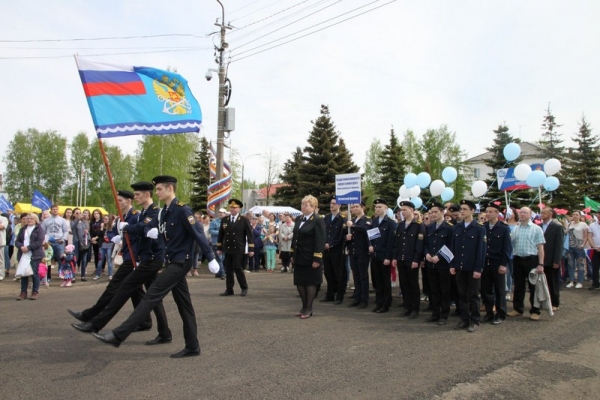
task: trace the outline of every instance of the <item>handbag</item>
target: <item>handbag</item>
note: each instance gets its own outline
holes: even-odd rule
[[[47,273],[47,265],[44,263],[40,263],[38,267],[38,274],[40,278],[40,279],[44,279],[46,277]]]
[[[22,255],[20,260],[19,261],[15,275],[15,278],[32,276],[33,274],[33,270],[31,266],[31,252],[27,252]]]

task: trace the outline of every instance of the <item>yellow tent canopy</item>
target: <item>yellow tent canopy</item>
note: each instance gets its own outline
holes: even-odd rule
[[[42,210],[30,204],[26,203],[17,203],[14,205],[15,213],[17,214],[33,212],[38,214],[42,212]],[[90,206],[83,207],[79,207],[82,211],[87,210],[91,213],[96,209],[100,210],[103,216],[109,213],[103,207]],[[77,207],[73,206],[65,205],[63,206],[59,206],[59,214],[62,216],[67,208],[73,209]]]

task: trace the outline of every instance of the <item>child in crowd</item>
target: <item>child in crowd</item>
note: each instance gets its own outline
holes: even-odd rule
[[[40,275],[40,279],[42,279],[41,284],[43,284],[47,287],[49,287],[50,279],[49,275],[50,276],[52,276],[48,273],[48,269],[51,268],[51,263],[53,256],[53,249],[51,245],[47,242],[43,244],[43,246],[45,254],[44,258],[42,261],[42,265],[43,263],[46,267],[46,273],[44,277]]]
[[[59,276],[64,282],[59,286],[64,287],[70,287],[74,278],[76,269],[76,257],[74,253],[75,246],[71,244],[65,247],[65,254],[61,255],[59,270]]]
[[[268,231],[264,238],[266,257],[266,264],[267,272],[274,272],[276,260],[277,240],[276,224],[272,223],[268,226]]]

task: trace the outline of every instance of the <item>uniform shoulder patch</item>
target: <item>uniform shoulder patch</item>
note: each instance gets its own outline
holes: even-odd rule
[[[160,208],[159,207],[155,205],[155,207],[154,205],[152,209],[156,210],[156,209]]]
[[[188,220],[190,224],[195,224],[196,222],[196,220],[193,215],[191,215],[187,217],[187,221]]]
[[[454,226],[453,225],[452,223],[447,221],[446,223],[450,226]]]
[[[415,222],[420,225],[421,223],[422,225],[422,222],[416,221]]]
[[[132,215],[135,215],[139,213],[139,211],[135,210],[133,210],[132,213]]]
[[[178,201],[177,204],[179,206],[185,206],[186,204],[182,202]]]
[[[420,233],[418,235],[418,240],[423,240],[424,238],[424,234]]]

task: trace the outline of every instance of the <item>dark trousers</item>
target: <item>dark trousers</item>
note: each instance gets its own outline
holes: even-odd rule
[[[390,308],[392,303],[391,278],[391,265],[384,265],[384,260],[380,259],[375,256],[371,256],[371,277],[376,296],[376,307],[381,308]]]
[[[460,307],[459,294],[458,287],[456,281],[456,275],[450,275],[450,286],[451,302],[455,302],[456,311],[460,313]]]
[[[412,261],[405,261],[397,260],[398,274],[404,302],[407,311],[420,311],[420,301],[419,272],[419,268],[411,268]]]
[[[143,284],[148,290],[154,281],[158,272],[162,266],[162,261],[142,261],[137,268],[125,277],[111,301],[102,312],[90,321],[97,330],[104,328],[123,306],[139,288]],[[159,301],[153,311],[156,317],[158,332],[161,337],[166,338],[171,338],[171,332],[169,328],[166,314],[161,300]]]
[[[593,285],[598,286],[600,286],[600,251],[595,250],[592,259],[592,275]],[[593,238],[597,240],[599,239],[595,238]]]
[[[432,317],[443,319],[447,319],[450,311],[451,295],[451,290],[450,273],[449,268],[426,268],[426,273],[429,281],[430,291],[430,297],[432,308]]]
[[[197,335],[197,325],[195,312],[193,308],[186,278],[186,274],[190,271],[192,264],[190,259],[177,262],[169,262],[162,273],[158,275],[146,293],[140,304],[136,307],[131,315],[120,326],[113,330],[115,337],[122,341],[128,337],[144,319],[148,317],[150,313],[167,294],[171,292],[183,322],[183,326],[185,345],[186,349],[195,349],[199,347]]]
[[[345,294],[347,283],[347,272],[344,263],[344,255],[341,246],[338,246],[324,251],[323,255],[324,269],[324,274],[327,284],[326,298],[330,300],[336,299],[337,300],[342,301]]]
[[[530,293],[529,299],[531,307],[530,312],[532,314],[540,314],[539,308],[532,307],[535,294],[535,285],[532,285],[529,281],[529,272],[537,267],[538,261],[538,256],[520,257],[514,256],[514,288],[513,309],[522,314],[524,311],[524,301],[526,290],[526,285],[528,285]]]
[[[428,274],[426,270],[422,268],[421,271],[422,292],[425,296],[430,296],[431,291],[430,290],[430,284]]]
[[[233,293],[234,283],[234,272],[237,279],[239,285],[242,290],[247,289],[248,287],[245,275],[243,268],[244,254],[238,254],[226,253],[224,261],[225,272],[226,276],[226,290],[231,293]],[[258,271],[258,265],[257,268]]]
[[[117,270],[113,277],[109,282],[106,288],[96,303],[92,307],[85,310],[82,313],[88,321],[101,313],[111,301],[116,294],[120,286],[124,280],[133,270],[133,266],[130,260],[125,260],[121,266]],[[131,300],[134,308],[138,306],[144,296],[144,292],[140,284],[137,289],[131,296]],[[149,314],[142,324],[145,327],[152,327],[152,320]]]
[[[368,275],[369,261],[369,254],[362,254],[358,255],[349,255],[351,269],[352,271],[355,289],[353,297],[357,301],[363,303],[368,303],[369,295],[369,279]]]
[[[560,298],[559,287],[561,277],[560,276],[560,268],[553,268],[553,266],[544,266],[544,271],[546,278],[550,295],[552,306],[559,307],[560,302]]]
[[[480,320],[480,299],[479,294],[481,282],[481,279],[475,279],[473,276],[473,271],[456,271],[456,278],[459,294],[459,299],[461,314],[461,321],[469,323],[473,323],[478,325]]]
[[[506,274],[499,274],[498,271],[499,266],[486,265],[482,272],[481,279],[481,291],[482,295],[485,299],[484,303],[485,305],[487,315],[494,315],[493,308],[495,305],[496,309],[495,317],[501,319],[505,319],[507,311],[506,294]]]

